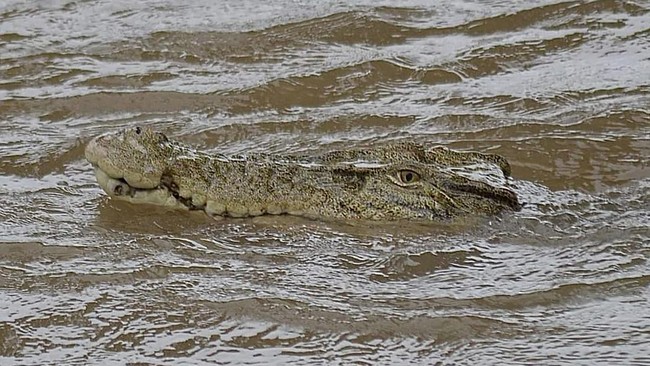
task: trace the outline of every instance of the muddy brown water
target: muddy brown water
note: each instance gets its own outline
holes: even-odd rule
[[[363,1],[64,1],[0,2],[0,365],[397,364],[584,364],[650,365],[650,5],[644,1]],[[136,125],[151,126],[201,149],[221,153],[284,152],[313,153],[401,140],[503,154],[511,162],[517,192],[526,205],[522,211],[489,219],[430,225],[331,223],[284,217],[214,221],[206,216],[111,201],[101,192],[83,155],[84,145],[96,134]]]

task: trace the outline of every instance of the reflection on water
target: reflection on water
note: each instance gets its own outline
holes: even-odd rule
[[[0,5],[0,359],[1,365],[287,363],[448,364],[647,364],[650,322],[650,165],[650,84],[645,76],[650,68],[650,9],[642,2],[613,1],[435,2],[412,0],[398,4],[372,1],[322,2],[199,1],[83,2],[62,0],[51,2],[6,2]],[[149,125],[204,150],[223,153],[272,152],[318,153],[335,148],[368,146],[401,139],[502,154],[512,163],[515,189],[526,204],[520,213],[432,225],[320,222],[287,216],[215,221],[203,215],[110,201],[102,194],[82,153],[91,136],[134,124]]]

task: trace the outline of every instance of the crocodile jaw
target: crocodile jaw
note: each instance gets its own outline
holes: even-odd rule
[[[132,132],[124,131],[118,133],[109,133],[98,136],[92,139],[85,148],[85,157],[93,166],[97,182],[107,195],[134,203],[146,203],[177,208],[189,208],[180,202],[170,189],[162,184],[162,172],[165,159],[151,155],[140,139],[136,138]],[[142,133],[149,137],[148,143],[152,145],[160,137],[149,131],[141,131],[137,134]],[[125,164],[133,163],[141,165],[138,169],[125,168]]]
[[[178,193],[171,190],[161,182],[157,187],[148,189],[138,188],[131,186],[125,179],[112,177],[100,168],[98,166],[94,166],[97,182],[107,195],[114,198],[137,204],[149,204],[184,210],[201,210],[211,217],[219,216],[239,218],[259,216],[265,214],[276,215],[288,213],[288,214],[302,216],[309,216],[305,212],[298,210],[288,210],[278,205],[270,205],[260,208],[251,208],[240,205],[226,205],[225,201],[215,200],[206,200],[204,205],[198,205],[190,204],[192,200],[179,197]]]
[[[112,177],[100,168],[94,165],[96,179],[100,186],[108,196],[113,197],[133,203],[140,204],[144,203],[158,205],[178,209],[188,209],[188,207],[180,202],[173,194],[170,190],[163,186],[159,185],[155,188],[146,189],[142,188],[137,188],[130,185],[125,179]]]
[[[164,163],[165,159],[158,156],[151,156],[148,148],[129,131],[123,131],[119,133],[109,133],[98,136],[92,139],[85,148],[85,157],[93,166],[100,169],[110,177],[117,179],[124,179],[132,187],[146,189],[156,188],[160,183]],[[124,169],[127,164],[136,165],[136,169]],[[145,141],[150,144],[150,141]]]

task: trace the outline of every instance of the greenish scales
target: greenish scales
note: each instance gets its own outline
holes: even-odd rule
[[[193,210],[202,210],[212,216],[246,217],[267,214],[286,214],[317,218],[384,220],[439,220],[467,214],[487,215],[520,208],[516,193],[504,186],[510,173],[510,166],[503,156],[473,152],[460,152],[441,147],[426,148],[416,143],[397,143],[363,149],[334,151],[314,156],[255,154],[243,156],[229,156],[199,152],[178,142],[171,141],[165,135],[146,128],[138,127],[96,137],[86,146],[85,157],[94,166],[98,183],[108,195],[136,203],[148,203]],[[491,169],[499,174],[486,174]]]

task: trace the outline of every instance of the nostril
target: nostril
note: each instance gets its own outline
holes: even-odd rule
[[[135,133],[139,135],[139,133],[140,135],[142,131],[140,127],[139,126],[135,128]]]

